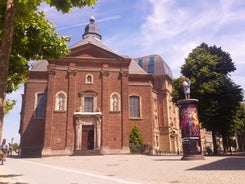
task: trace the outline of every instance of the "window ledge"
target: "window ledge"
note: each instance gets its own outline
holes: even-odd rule
[[[56,110],[53,112],[58,113],[65,113],[67,111],[65,110]]]
[[[102,115],[102,112],[74,112],[74,115]]]
[[[110,111],[110,113],[115,114],[122,112],[120,111]]]
[[[133,120],[143,120],[143,118],[139,117],[131,117],[128,119]]]

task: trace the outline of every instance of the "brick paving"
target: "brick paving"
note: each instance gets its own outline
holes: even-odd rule
[[[75,171],[79,170],[98,174],[99,175],[117,178],[144,184],[207,184],[245,184],[245,154],[239,154],[241,155],[223,156],[214,157],[214,156],[205,157],[205,160],[186,161],[180,160],[181,156],[168,155],[162,156],[129,155],[115,155],[93,156],[82,156],[52,157],[33,159],[29,159],[27,161],[55,166],[55,167],[68,168]],[[22,181],[18,181],[10,175],[9,177],[7,167],[3,166],[0,166],[1,173],[0,176],[0,183],[19,183]],[[15,161],[25,161],[26,159],[18,159]]]

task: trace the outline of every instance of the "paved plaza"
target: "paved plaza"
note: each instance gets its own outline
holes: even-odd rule
[[[30,183],[24,179],[32,176],[30,175],[22,173],[17,169],[19,165],[25,165],[29,167],[41,167],[43,170],[50,169],[54,170],[50,172],[55,173],[55,170],[62,170],[62,172],[69,172],[72,176],[77,177],[77,182],[72,183],[94,183],[92,182],[82,182],[84,176],[88,177],[86,181],[90,181],[94,178],[105,180],[101,183],[107,183],[150,184],[245,184],[245,154],[236,154],[238,155],[222,156],[208,156],[203,160],[187,161],[181,160],[181,156],[170,155],[158,156],[134,155],[115,155],[93,156],[74,156],[52,157],[27,159],[17,158],[9,158],[4,166],[0,165],[0,183],[4,184],[11,183],[19,184],[22,183]],[[55,181],[55,177],[62,177],[59,175],[53,175]]]

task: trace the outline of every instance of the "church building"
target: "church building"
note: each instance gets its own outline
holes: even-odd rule
[[[96,24],[93,15],[89,23],[86,27],[81,41],[70,47],[70,55],[57,60],[40,60],[35,62],[29,72],[28,77],[22,97],[22,105],[20,125],[20,140],[21,156],[25,157],[32,156],[71,155],[77,152],[90,151],[95,151],[101,154],[125,154],[130,153],[129,144],[129,136],[130,132],[134,126],[138,127],[142,135],[144,143],[148,150],[147,154],[171,153],[175,153],[181,149],[181,140],[179,126],[179,118],[178,109],[171,100],[172,82],[173,77],[170,68],[160,56],[155,54],[136,58],[132,58],[123,55],[119,55],[102,43],[102,37]]]

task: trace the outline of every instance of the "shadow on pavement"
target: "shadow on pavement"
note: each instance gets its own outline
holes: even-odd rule
[[[23,175],[11,174],[8,174],[4,175],[0,175],[0,178],[4,178],[15,177],[21,176]]]
[[[245,170],[245,157],[243,156],[236,156],[234,157],[228,157],[221,160],[217,161],[207,164],[196,167],[187,170]]]
[[[10,182],[7,180],[11,180],[11,182],[13,184],[12,180],[14,177],[22,176],[23,175],[13,174],[8,174],[4,175],[0,175],[0,179],[3,178],[7,179],[6,183],[5,181],[3,182],[0,181],[0,184],[9,184]],[[27,183],[20,182],[15,182],[14,184],[25,184]]]

